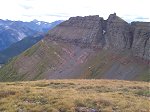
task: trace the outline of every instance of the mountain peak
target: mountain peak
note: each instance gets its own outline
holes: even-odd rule
[[[109,22],[122,22],[127,23],[127,22],[118,16],[117,15],[115,12],[114,14],[110,14],[107,20]]]
[[[69,20],[75,20],[73,19],[82,20],[98,20],[100,18],[99,15],[91,15],[89,16],[83,16],[85,17],[80,16],[74,17],[70,17]]]
[[[48,39],[53,40],[62,40],[70,42],[75,44],[87,46],[91,46],[91,44],[94,45],[98,43],[100,44],[100,46],[102,45],[100,41],[103,37],[102,36],[102,30],[103,18],[102,18],[97,15],[95,16],[88,16],[82,17],[78,16],[76,17],[72,17],[68,20],[63,22],[48,33],[49,34]]]
[[[101,78],[116,79],[133,80],[137,80],[141,77],[139,80],[150,80],[143,78],[148,77],[148,67],[146,63],[149,63],[149,27],[143,27],[135,25],[129,24],[115,14],[115,13],[110,15],[108,19],[104,20],[103,18],[98,16],[72,17],[68,20],[63,22],[48,32],[48,33],[44,39],[29,49],[5,66],[0,70],[1,75],[0,80],[12,80],[11,77],[15,80],[21,80],[17,77],[21,75],[23,80],[29,79],[28,80],[42,79],[46,78],[48,79],[52,79],[83,78]],[[146,73],[145,77],[140,76],[144,73]],[[11,71],[8,67],[13,66]],[[1,79],[4,77],[5,75],[5,79]]]
[[[39,21],[36,19],[35,19],[30,22],[35,22],[35,23]]]

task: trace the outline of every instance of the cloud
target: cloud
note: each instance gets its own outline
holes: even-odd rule
[[[41,16],[45,17],[44,16],[57,17],[61,18],[68,17],[66,18],[71,17],[67,14],[63,14],[59,13],[57,14],[58,13],[54,14],[39,14],[41,15],[37,14],[38,15],[34,14],[30,15],[31,14],[24,14],[21,16],[32,17],[43,17]]]
[[[34,8],[31,6],[24,5],[20,4],[20,8],[21,7],[27,10],[30,9]]]
[[[26,1],[37,1],[35,0],[23,0]]]
[[[21,16],[28,17],[35,17],[35,15],[23,15]]]
[[[49,16],[54,17],[52,16],[57,17],[71,17],[67,15],[63,15],[53,14],[47,14],[44,16]]]
[[[99,15],[105,19],[107,19],[109,15],[110,14],[116,12],[118,16],[122,17],[126,20],[134,21],[135,20],[139,19],[145,21],[150,21],[150,12],[149,14],[150,6],[149,8],[150,1],[148,0],[0,0],[1,4],[0,5],[0,19],[7,19],[18,20],[29,21],[35,19],[43,20],[51,22],[55,20],[63,19],[63,20],[67,19],[72,16],[82,16],[95,15]]]
[[[149,19],[150,19],[150,18],[146,17],[138,17],[134,19],[144,20]]]

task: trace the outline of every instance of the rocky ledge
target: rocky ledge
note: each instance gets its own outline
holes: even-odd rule
[[[131,53],[135,56],[142,57],[142,58],[150,60],[150,49],[149,51],[150,45],[150,22],[133,22],[130,24],[125,21],[119,17],[118,17],[115,12],[114,14],[110,14],[110,15],[107,20],[105,20],[97,15],[93,16],[88,16],[82,17],[76,16],[78,17],[72,17],[68,20],[62,23],[49,32],[47,36],[47,39],[51,40],[68,42],[76,45],[80,45],[88,47],[95,47],[107,49],[112,49],[116,51],[129,50],[133,52]]]

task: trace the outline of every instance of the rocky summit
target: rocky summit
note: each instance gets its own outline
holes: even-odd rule
[[[72,17],[67,21],[66,21],[59,25],[59,27],[55,27],[52,31],[50,31],[48,35],[50,38],[48,39],[56,40],[60,40],[75,44],[80,45],[89,46],[93,46],[97,45],[98,46],[102,46],[104,44],[103,39],[104,41],[103,32],[103,18],[101,18],[97,15],[95,16],[77,17]]]
[[[115,14],[110,14],[107,20],[105,20],[97,15],[95,16],[76,17],[72,17],[68,20],[63,22],[48,32],[44,39],[43,39],[35,45],[10,61],[0,69],[0,80],[3,81],[29,80],[46,79],[68,79],[73,78],[77,79],[82,78],[92,78],[101,79],[99,78],[108,79],[139,80],[150,81],[149,71],[150,51],[150,22],[136,22],[128,23],[119,17]]]

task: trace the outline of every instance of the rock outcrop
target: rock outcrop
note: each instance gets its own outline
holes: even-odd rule
[[[107,24],[105,34],[106,43],[105,48],[109,48],[120,49],[130,48],[131,47],[132,39],[131,33],[130,26],[127,22],[120,18],[121,17],[116,16],[116,14],[111,14],[107,20]]]
[[[88,47],[89,46],[101,46],[101,48],[104,44],[103,29],[103,18],[102,18],[97,15],[95,16],[77,17],[72,17],[68,20],[62,23],[57,27],[50,31],[48,37],[52,40],[61,40],[67,42],[73,43],[79,45],[83,45]]]
[[[130,24],[125,21],[119,17],[118,17],[115,12],[114,14],[110,14],[110,15],[107,20],[105,20],[97,15],[95,16],[76,17],[72,17],[68,20],[62,23],[56,27],[48,33],[47,38],[48,40],[61,41],[74,44],[78,46],[91,47],[101,48],[114,50],[119,52],[122,51],[127,50],[131,50],[133,56],[137,56],[150,60],[150,55],[149,57],[150,52],[149,47],[150,49],[150,44],[149,40],[150,36],[150,23],[148,22],[134,22]]]
[[[150,60],[150,22],[133,22],[131,23],[133,35],[133,40],[132,49],[133,55],[141,57],[145,59],[146,59]]]

